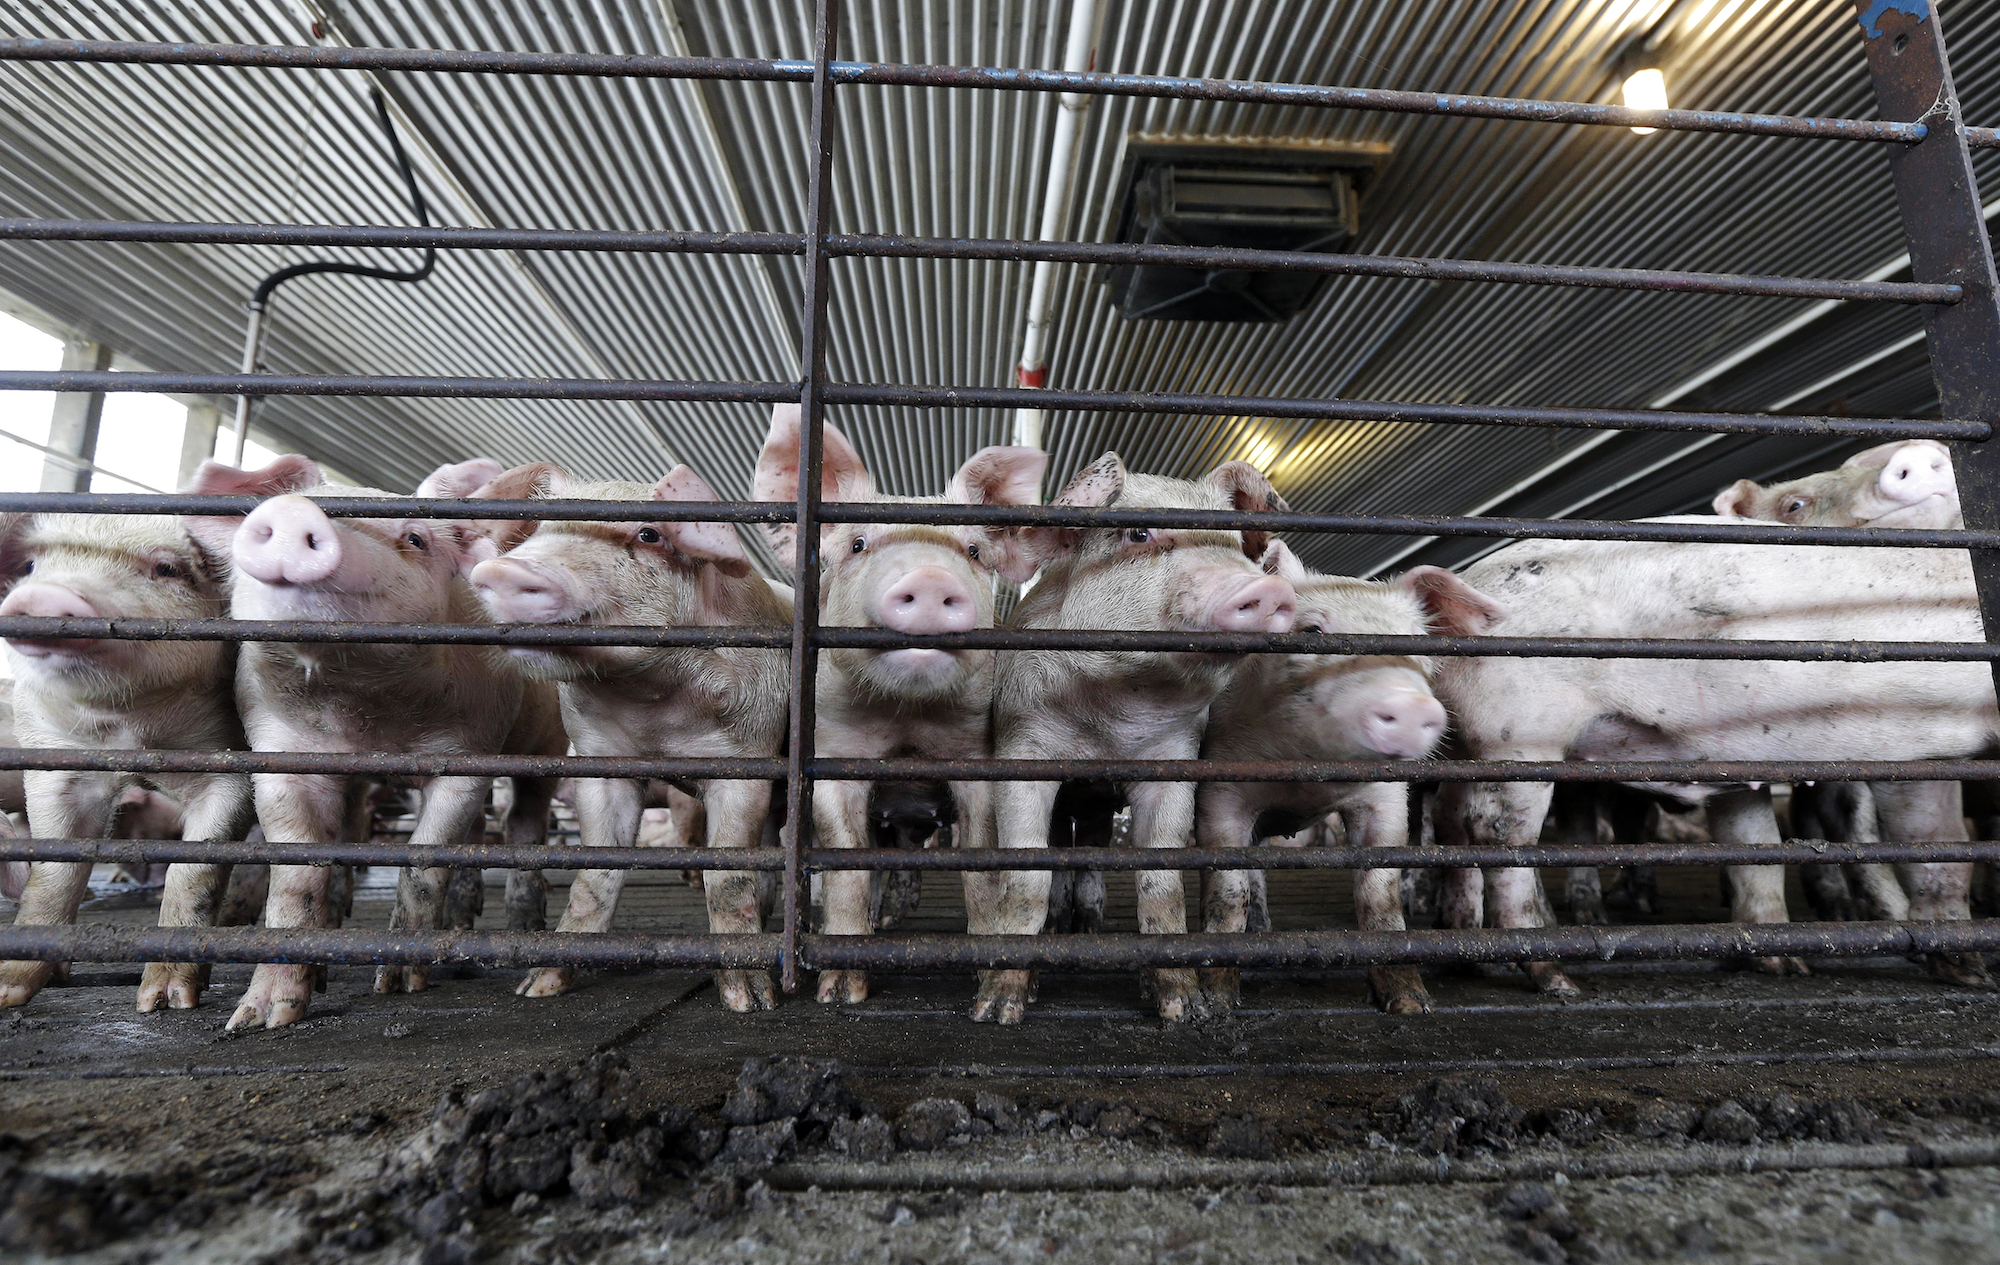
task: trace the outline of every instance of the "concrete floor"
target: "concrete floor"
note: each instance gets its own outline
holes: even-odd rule
[[[530,1001],[512,994],[519,972],[441,971],[427,994],[378,998],[365,968],[335,968],[309,1019],[286,1030],[232,1037],[221,1031],[250,968],[221,966],[201,1009],[147,1017],[130,1011],[137,969],[86,965],[24,1010],[0,1014],[0,1176],[10,1146],[30,1170],[56,1174],[175,1174],[176,1190],[220,1192],[217,1208],[161,1213],[157,1233],[127,1234],[76,1259],[343,1259],[304,1215],[370,1178],[396,1146],[422,1128],[443,1091],[479,1089],[614,1049],[629,1059],[636,1093],[712,1111],[750,1057],[788,1054],[841,1060],[853,1090],[891,1120],[913,1100],[1000,1092],[1031,1111],[1100,1100],[1128,1104],[1148,1128],[1120,1139],[1072,1125],[892,1164],[883,1190],[786,1190],[779,1171],[740,1210],[691,1231],[660,1209],[579,1210],[563,1199],[480,1222],[480,1260],[1468,1260],[1709,1258],[1751,1260],[2000,1259],[2000,1172],[1979,1168],[1580,1178],[1560,1192],[1584,1237],[1544,1243],[1493,1210],[1490,1183],[1409,1185],[1409,1175],[1295,1185],[1261,1179],[1204,1186],[1194,1163],[1224,1117],[1256,1116],[1281,1161],[1380,1160],[1407,1147],[1371,1130],[1388,1103],[1441,1076],[1477,1076],[1522,1111],[1619,1119],[1659,1102],[1706,1106],[1781,1090],[1807,1102],[1859,1101],[1894,1146],[2000,1139],[2000,996],[1947,989],[1902,960],[1827,964],[1804,980],[1717,969],[1580,969],[1586,998],[1562,1005],[1533,996],[1513,972],[1432,979],[1435,1014],[1391,1019],[1368,1006],[1360,976],[1250,976],[1238,1016],[1203,1028],[1161,1026],[1129,977],[1048,977],[1027,1023],[1005,1031],[968,1023],[969,979],[887,976],[866,1004],[836,1010],[795,995],[769,1015],[727,1014],[704,977],[690,973],[598,974],[564,997]],[[1606,1133],[1569,1142],[1544,1138],[1478,1161],[1539,1164],[1550,1173],[1643,1169],[1660,1146]],[[994,1173],[1084,1174],[1143,1169],[1162,1190],[915,1192],[984,1166]],[[1280,874],[1271,882],[1278,927],[1350,925],[1346,875]],[[672,873],[634,877],[619,913],[621,929],[699,930],[700,904]],[[1666,871],[1666,921],[1719,915],[1712,871]],[[911,930],[963,927],[953,877],[934,875]],[[386,926],[391,872],[365,874],[353,922]],[[151,919],[152,908],[115,895],[85,912],[89,919]],[[1112,880],[1114,929],[1131,926],[1130,883]],[[419,1245],[402,1241],[375,1250],[381,1260],[418,1259]],[[499,873],[490,875],[487,923],[501,910]],[[1678,1138],[1667,1149],[1695,1155],[1707,1144]]]

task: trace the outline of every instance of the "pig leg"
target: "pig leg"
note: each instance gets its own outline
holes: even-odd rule
[[[1194,827],[1195,787],[1190,783],[1149,783],[1135,786],[1131,793],[1133,841],[1141,848],[1184,848]],[[1177,870],[1135,871],[1140,931],[1144,934],[1184,935],[1187,931],[1185,897],[1181,875]],[[1189,968],[1164,968],[1152,973],[1161,1019],[1172,1022],[1204,1019],[1212,1012],[1202,993],[1196,971]]]
[[[335,840],[343,819],[344,778],[288,774],[260,774],[253,777],[257,815],[277,856],[286,844],[324,845]],[[300,1020],[307,1012],[316,972],[311,964],[260,964],[227,1027],[230,1032],[253,1027],[277,1028]],[[269,892],[266,902],[266,925],[272,928],[317,927],[325,924],[328,874],[324,866],[272,864],[269,871]]]
[[[858,849],[868,847],[867,818],[868,783],[858,782],[825,782],[814,785],[812,809],[819,846],[834,849]],[[868,935],[873,929],[870,911],[874,872],[862,870],[830,870],[822,872],[823,932],[828,935]],[[817,993],[818,1001],[856,1003],[866,1000],[870,988],[865,970],[824,970],[819,973]]]
[[[505,840],[510,845],[541,845],[547,841],[549,812],[557,782],[553,779],[516,777],[513,781],[514,793],[505,820]],[[545,929],[548,882],[541,870],[513,870],[508,873],[505,903],[509,931],[540,931]]]
[[[471,777],[442,777],[433,779],[425,789],[422,809],[411,837],[412,846],[435,846],[464,841],[483,819],[484,805],[491,786],[490,779]],[[451,880],[451,870],[441,867],[406,867],[399,872],[396,906],[391,915],[391,929],[436,930],[444,926],[446,888]],[[421,992],[427,988],[429,967],[421,963],[407,966],[379,965],[374,985],[376,993]]]
[[[1856,916],[1879,920],[1903,921],[1910,917],[1909,897],[1902,886],[1894,866],[1881,863],[1860,863],[1845,867],[1859,906]],[[1871,783],[1852,784],[1842,822],[1843,838],[1852,842],[1880,842],[1883,838],[1875,795]]]
[[[1342,807],[1341,814],[1349,841],[1357,846],[1401,848],[1408,844],[1408,798],[1403,784],[1375,784],[1366,788],[1365,794]],[[1406,927],[1400,894],[1401,871],[1393,869],[1354,870],[1354,897],[1358,927],[1364,931],[1404,931]],[[1378,1007],[1390,1014],[1429,1013],[1432,1005],[1418,968],[1412,965],[1378,965],[1367,968],[1370,992]]]
[[[970,935],[1037,935],[1041,932],[1049,911],[1050,871],[965,872],[962,876]],[[1046,849],[1059,783],[1005,782],[993,787],[993,842],[997,847]],[[1000,969],[981,971],[972,1017],[975,1021],[1017,1025],[1024,1018],[1030,985],[1030,971]],[[977,846],[977,824],[961,816],[962,846]]]
[[[1437,917],[1439,927],[1458,929],[1478,928],[1484,924],[1485,876],[1479,869],[1441,867],[1438,872]],[[1466,829],[1467,789],[1463,784],[1446,784],[1432,796],[1425,815],[1433,833],[1432,842],[1447,847],[1462,847],[1469,843]]]
[[[1225,783],[1203,785],[1197,792],[1196,845],[1205,850],[1248,847],[1254,845],[1255,819],[1238,786]],[[1203,932],[1214,934],[1240,933],[1249,929],[1253,876],[1262,872],[1210,870],[1202,873]],[[1197,975],[1208,1009],[1225,1013],[1240,1002],[1240,968],[1202,968]]]
[[[469,930],[476,926],[478,916],[483,912],[484,882],[482,870],[472,867],[452,868],[445,884],[441,924],[447,930]],[[480,823],[475,823],[472,833],[478,837],[469,837],[468,842],[478,842],[484,833]]]
[[[1598,843],[1599,794],[1597,786],[1573,785],[1556,788],[1551,807],[1557,840],[1563,844],[1588,846]],[[1605,911],[1599,871],[1595,866],[1576,866],[1569,869],[1566,876],[1566,895],[1572,921],[1579,925],[1607,925],[1609,921]]]
[[[643,803],[642,784],[633,780],[589,778],[575,782],[575,801],[581,843],[587,847],[630,847],[636,842]],[[626,875],[623,870],[583,870],[576,872],[558,931],[564,933],[603,933],[610,926]],[[516,989],[518,994],[529,997],[553,996],[569,991],[575,984],[578,973],[575,967],[544,967],[531,970]]]
[[[268,892],[270,867],[266,864],[238,864],[232,869],[217,917],[217,926],[252,926],[261,919]]]
[[[105,838],[112,824],[119,788],[116,775],[28,771],[23,776],[30,824],[37,836],[53,838]],[[14,920],[17,926],[72,924],[87,887],[90,864],[38,862],[32,863]],[[0,1008],[26,1005],[57,971],[58,963],[35,961],[0,962]]]
[[[750,848],[759,843],[772,808],[772,783],[757,781],[714,781],[703,784],[709,848]],[[763,912],[759,873],[752,871],[710,871],[705,874],[705,892],[711,931],[717,934],[758,934],[763,928]],[[776,1008],[776,996],[772,978],[767,968],[721,970],[714,975],[721,999],[730,1010],[741,1013]],[[635,802],[630,829],[636,832],[637,810]]]
[[[1778,845],[1782,842],[1768,788],[1719,793],[1707,800],[1707,815],[1711,835],[1719,846]],[[1789,921],[1784,892],[1784,871],[1782,865],[1727,867],[1734,923],[1783,923]],[[1801,958],[1766,957],[1753,960],[1756,969],[1771,974],[1809,974],[1808,966]]]
[[[1477,783],[1463,789],[1463,827],[1471,841],[1484,846],[1527,847],[1537,842],[1554,788],[1546,783]],[[1541,902],[1545,901],[1536,869],[1510,867],[1492,869],[1485,874],[1487,903],[1495,926],[1511,928],[1535,927],[1542,924]],[[1555,963],[1530,962],[1523,969],[1540,992],[1559,997],[1577,996],[1581,991]],[[1531,760],[1561,757],[1534,752],[1497,752],[1494,758]]]
[[[253,812],[250,779],[242,775],[222,775],[199,780],[186,796],[183,837],[206,841],[227,841],[241,838],[251,823]],[[159,920],[161,926],[215,926],[219,898],[229,879],[232,866],[179,863],[170,867]],[[175,1009],[194,1008],[209,977],[209,966],[189,963],[148,963],[144,968],[136,1002],[138,1012],[151,1013],[163,1005]]]
[[[1967,836],[1960,783],[1880,783],[1872,787],[1883,834],[1898,840],[1964,840]],[[1972,865],[1964,862],[1900,864],[1896,867],[1909,894],[1908,918],[1913,921],[1960,921],[1969,919]],[[1925,958],[1931,974],[1948,983],[1987,989],[1996,987],[1982,956],[1976,953],[1934,953]]]

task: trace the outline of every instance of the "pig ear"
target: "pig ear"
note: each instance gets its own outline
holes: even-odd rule
[[[982,449],[965,462],[953,478],[946,494],[948,500],[964,504],[996,504],[1027,505],[1036,504],[1048,458],[1046,452],[1038,448],[1011,446],[994,446]]]
[[[246,495],[273,496],[293,493],[320,485],[325,479],[316,464],[300,454],[285,454],[259,470],[245,471],[214,461],[205,461],[182,491],[194,495]],[[183,517],[183,527],[212,560],[227,560],[231,555],[231,544],[242,515],[218,516],[192,515]]]
[[[502,474],[505,469],[500,462],[491,458],[478,457],[459,463],[442,465],[430,474],[417,488],[415,495],[420,498],[455,499],[471,496],[476,490]]]
[[[796,404],[778,404],[773,407],[772,421],[753,476],[752,499],[767,501],[794,501],[798,492],[802,408]],[[857,451],[836,426],[824,422],[822,436],[821,491],[822,500],[864,500],[873,495],[872,481]],[[788,570],[796,567],[796,524],[770,524],[765,530],[780,566]]]
[[[1288,506],[1276,492],[1265,475],[1247,462],[1231,461],[1219,466],[1206,476],[1206,481],[1221,488],[1230,498],[1234,509],[1241,511],[1290,510]],[[1259,559],[1265,551],[1269,538],[1269,532],[1258,530],[1244,530],[1242,534],[1244,553],[1252,559]]]
[[[1124,491],[1127,473],[1120,456],[1114,452],[1109,452],[1077,472],[1052,504],[1070,506],[1104,508],[1116,503]]]
[[[1020,575],[1022,581],[1051,560],[1074,549],[1080,538],[1079,530],[1072,528],[1038,527],[1011,530],[999,543],[1001,555],[994,560],[995,569],[1011,580]],[[1118,453],[1108,452],[1078,471],[1052,501],[1051,505],[1100,509],[1115,504],[1123,495],[1128,474]]]
[[[1419,566],[1397,578],[1391,585],[1414,596],[1424,608],[1431,633],[1438,635],[1472,636],[1481,634],[1504,620],[1509,612],[1502,604],[1475,589],[1455,573],[1436,566]]]
[[[690,557],[715,564],[720,571],[739,578],[749,573],[750,565],[736,530],[730,524],[714,522],[662,522],[658,528],[673,541],[678,551]],[[718,494],[689,466],[681,463],[663,476],[651,491],[654,501],[715,502],[720,500]]]
[[[1311,573],[1282,540],[1272,540],[1267,546],[1259,561],[1261,569],[1266,573],[1284,579],[1296,587],[1310,579]]]
[[[459,573],[469,581],[473,570],[481,563],[499,557],[502,550],[491,536],[476,532],[469,532],[464,536],[458,564]]]
[[[1909,444],[1920,444],[1950,455],[1950,448],[1940,441],[1927,439],[1893,441],[1865,450],[1852,456],[1842,463],[1841,469],[1860,467],[1885,467],[1898,451]]]
[[[534,501],[565,494],[570,488],[570,479],[560,468],[544,460],[502,471],[464,495],[476,501]],[[531,518],[482,518],[466,523],[467,530],[489,540],[503,554],[534,534],[540,523]]]
[[[1717,494],[1712,503],[1712,508],[1717,515],[1728,517],[1753,517],[1758,499],[1765,490],[1759,485],[1749,479],[1741,479],[1728,488]]]

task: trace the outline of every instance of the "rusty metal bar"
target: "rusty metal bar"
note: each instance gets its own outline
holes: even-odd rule
[[[786,793],[787,824],[782,902],[783,919],[779,985],[786,994],[798,990],[801,940],[809,910],[808,877],[801,858],[813,821],[813,766],[818,656],[814,649],[819,613],[820,549],[819,518],[827,377],[827,352],[831,289],[831,256],[826,242],[833,229],[832,164],[838,121],[831,64],[837,48],[840,0],[816,0],[805,262],[807,281],[800,356],[802,386],[796,517]]]
[[[1701,785],[1815,781],[1943,781],[2000,779],[2000,759],[1720,761],[1598,761],[1356,760],[1338,761],[882,759],[814,758],[803,763],[803,776],[819,781],[1063,781],[1067,780],[1273,782],[1621,782]],[[655,778],[673,780],[775,780],[789,776],[793,764],[782,758],[722,757],[555,756],[33,748],[0,748],[0,768],[157,773],[304,773],[329,775]]]
[[[971,524],[995,527],[1052,526],[1115,530],[1133,526],[1342,534],[1421,535],[1517,539],[1553,539],[1906,548],[2000,548],[2000,531],[1807,527],[1757,521],[1684,523],[1430,515],[1361,515],[1297,511],[1236,511],[1159,508],[1141,509],[917,503],[828,503],[817,512],[823,523]],[[567,499],[533,500],[476,500],[326,496],[311,498],[330,517],[400,517],[498,520],[783,523],[795,520],[793,502],[677,502]],[[0,512],[88,514],[93,513],[237,516],[251,512],[261,500],[253,496],[200,496],[179,494],[0,492]],[[1910,438],[1923,437],[1923,423],[1907,423]]]
[[[1354,930],[1231,934],[1048,936],[964,936],[925,934],[866,937],[809,935],[801,937],[802,964],[809,969],[948,970],[992,969],[1123,970],[1144,967],[1258,967],[1330,969],[1387,964],[1434,965],[1538,961],[1650,961],[1782,956],[1825,957],[1988,952],[2000,949],[2000,920],[1934,923],[1897,922],[1685,925],[1375,932]],[[767,935],[560,934],[492,931],[416,932],[307,929],[94,926],[16,926],[0,929],[0,959],[76,962],[188,961],[360,964],[474,963],[502,967],[759,968],[776,963],[780,937]]]
[[[1305,419],[1802,436],[1834,438],[1929,438],[1979,441],[1992,435],[1992,426],[1984,421],[1914,420],[1561,407],[1478,405],[1162,392],[828,383],[822,392],[825,404],[866,404],[921,408],[1055,408],[1105,412],[1184,413],[1211,416],[1250,415]],[[16,370],[0,372],[0,390],[82,393],[129,392],[266,396],[273,395],[666,402],[790,402],[792,384],[660,380],[388,375],[338,375]]]
[[[842,234],[829,237],[825,253],[834,257],[955,259],[1086,264],[1147,264],[1444,281],[1531,284],[1637,291],[1726,294],[1891,303],[1951,304],[1963,297],[1958,285],[1561,265],[1500,261],[1121,243],[972,239],[872,234]],[[651,231],[226,223],[0,218],[0,240],[390,248],[793,255],[805,252],[804,235],[751,232]]]
[[[1927,135],[1923,123],[1786,116],[1724,111],[1634,110],[1612,105],[1428,92],[1088,72],[848,62],[607,54],[108,41],[16,38],[0,40],[0,60],[619,77],[816,82],[816,71],[832,82],[1244,102],[1597,126],[1643,126],[1666,130],[1914,143]]]
[[[1948,278],[1967,287],[1964,303],[1925,309],[1926,346],[1944,412],[1973,421],[2000,422],[2000,288],[1958,97],[1951,77],[1939,16],[1928,0],[1886,6],[1857,0],[1869,69],[1883,116],[1923,121],[1931,128],[1922,144],[1891,154],[1890,165],[1914,278],[1934,281]],[[1987,443],[1955,443],[1954,457],[1965,522],[1976,528],[2000,527],[2000,449]],[[1987,639],[2000,641],[2000,551],[1977,547],[1970,556]]]
[[[806,871],[1213,870],[1548,867],[1607,865],[1687,866],[1975,861],[2000,862],[2000,841],[1957,840],[1861,843],[1793,839],[1777,845],[1648,844],[1427,847],[1240,848],[1216,849],[1055,848],[1051,849],[812,849],[801,854]],[[427,846],[371,841],[304,845],[248,841],[25,839],[0,836],[0,859],[111,864],[186,862],[209,864],[333,864],[516,869],[693,870],[784,871],[788,856],[784,848],[716,849],[480,844]]]
[[[2000,660],[2000,645],[1987,642],[1784,641],[1650,638],[1530,638],[1322,633],[1258,634],[1106,630],[990,629],[951,634],[907,634],[879,628],[819,626],[810,640],[815,648],[888,649],[919,646],[950,650],[1043,649],[1102,649],[1163,653],[1301,654],[1842,662],[1985,662]],[[784,628],[449,624],[76,617],[0,616],[0,639],[180,640],[346,644],[445,644],[449,645],[792,648],[793,632]]]

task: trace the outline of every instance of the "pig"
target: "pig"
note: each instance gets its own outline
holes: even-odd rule
[[[1927,758],[1965,756],[1989,750],[2000,730],[1991,676],[1985,664],[1768,662],[1467,658],[1448,662],[1436,675],[1435,690],[1455,718],[1459,745],[1470,758],[1519,760]],[[1509,607],[1509,635],[1746,639],[1978,641],[1983,635],[1968,556],[1964,551],[1570,541],[1520,543],[1494,553],[1465,571],[1467,582]],[[1439,807],[1440,841],[1522,846],[1536,841],[1552,790],[1547,783],[1450,784]],[[1778,837],[1766,787],[1651,787],[1676,799],[1705,803],[1717,842],[1775,842]],[[1884,830],[1894,838],[1963,839],[1966,829],[1944,797],[1904,783],[1875,788]],[[1914,920],[1966,919],[1968,866],[1948,863],[1904,867]],[[1744,923],[1786,920],[1780,867],[1733,868],[1733,918]],[[1493,871],[1488,894],[1498,926],[1535,926],[1533,870]],[[1930,959],[1933,972],[1956,983],[1983,984],[1990,980],[1976,954]],[[1528,969],[1545,991],[1575,992],[1563,972],[1544,962]],[[1802,969],[1803,964],[1764,960],[1765,969]],[[1717,519],[1693,516],[1659,521],[1714,523]],[[1460,926],[1477,913],[1476,907],[1457,909]]]
[[[15,837],[29,833],[25,828],[25,785],[21,770],[0,771],[0,835]],[[18,899],[24,890],[29,873],[30,863],[26,861],[0,860],[0,896],[10,900]],[[11,697],[0,697],[0,747],[18,747]]]
[[[1297,597],[1288,581],[1260,570],[1266,533],[1183,529],[1035,528],[1020,531],[1021,562],[1044,570],[1009,618],[1010,628],[1135,629],[1283,633],[1292,629]],[[1004,759],[1191,759],[1198,756],[1209,707],[1237,669],[1238,656],[1211,653],[1022,650],[997,655],[994,714],[995,754]],[[1225,462],[1196,482],[1129,472],[1118,454],[1109,452],[1077,473],[1053,504],[1082,507],[1232,509],[1246,512],[1285,507],[1264,475],[1245,462]],[[1037,934],[1047,918],[1050,884],[1048,871],[965,875],[969,929],[975,934]],[[1140,782],[1116,788],[1131,803],[1133,843],[1146,848],[1182,848],[1193,834],[1196,789],[1189,783]],[[995,793],[998,845],[1013,848],[1047,848],[1059,782],[1002,782]],[[1186,932],[1185,902],[1179,871],[1140,871],[1136,875],[1140,929],[1149,935]],[[1017,1024],[1024,1016],[1030,979],[1027,970],[983,971],[973,1019]],[[1193,969],[1164,969],[1153,976],[1159,1014],[1174,1022],[1211,1013]]]
[[[17,744],[30,748],[155,748],[179,750],[241,750],[245,741],[231,694],[236,648],[220,641],[17,640],[7,648],[15,684],[13,705]],[[97,617],[210,618],[223,614],[222,563],[176,520],[166,516],[33,515],[10,519],[0,540],[0,572],[25,575],[0,604],[0,615]],[[134,786],[163,790],[183,805],[186,838],[210,841],[240,840],[251,821],[250,783],[242,775],[29,771],[22,777],[30,833],[45,838],[106,838],[122,792]],[[86,889],[89,866],[80,862],[33,864],[16,915],[16,925],[71,924]],[[170,872],[159,915],[163,926],[210,926],[228,866],[175,865]],[[136,1005],[141,1012],[195,1006],[206,981],[207,969],[190,964],[153,963],[142,974]],[[24,1005],[54,973],[55,963],[0,962],[0,1007]]]
[[[993,576],[1024,582],[1035,569],[1010,534],[969,526],[826,524],[821,529],[820,618],[828,626],[876,627],[917,636],[993,627]],[[820,652],[813,751],[822,756],[854,758],[978,758],[990,753],[993,652],[914,647],[889,650],[843,649]],[[1038,494],[1047,454],[1028,447],[986,447],[965,460],[941,498],[898,498],[878,494],[858,452],[835,425],[823,429],[822,497],[829,501],[893,503],[1033,504]],[[870,782],[818,782],[813,789],[813,828],[822,846],[845,849],[868,846]],[[778,405],[755,471],[753,498],[792,501],[800,484],[800,406]],[[882,886],[868,871],[829,870],[822,875],[825,934],[854,935],[872,932],[871,891]],[[961,847],[990,847],[992,784],[970,780],[950,786]],[[821,1002],[859,1003],[869,995],[866,971],[821,971],[817,996]],[[770,531],[779,567],[795,566],[795,524]]]
[[[1950,529],[1964,526],[1949,448],[1937,440],[1890,441],[1851,456],[1839,468],[1767,487],[1742,479],[1714,497],[1713,508],[1718,515],[1782,522],[1797,526]],[[1907,900],[1886,865],[1805,865],[1800,872],[1809,899],[1822,918],[1854,918],[1865,906],[1874,916],[1901,919],[1907,912]],[[1847,842],[1879,841],[1872,794],[1867,788],[1832,785],[1793,787],[1794,834]]]
[[[235,697],[254,751],[560,755],[567,749],[552,688],[524,683],[497,646],[246,643],[238,665]],[[467,520],[327,517],[306,494],[333,492],[310,459],[290,454],[255,472],[206,462],[192,479],[191,490],[202,494],[251,494],[269,497],[247,516],[192,516],[183,521],[212,554],[230,558],[230,611],[239,619],[484,623],[484,612],[462,574],[480,537]],[[371,788],[368,779],[296,774],[257,774],[253,782],[257,813],[276,857],[289,845],[333,842]],[[410,842],[427,847],[478,839],[491,777],[393,778],[422,787],[422,809]],[[228,1024],[230,1030],[288,1025],[306,1014],[314,968],[307,964],[261,964]],[[318,926],[329,922],[327,872],[321,867],[272,864],[265,918],[270,927]],[[441,925],[447,870],[406,868],[400,875],[391,928],[436,929]],[[533,844],[545,837],[552,780],[517,778],[508,841]],[[483,459],[438,468],[416,491],[422,497],[463,497],[498,472],[498,463]],[[426,967],[381,966],[376,991],[420,991],[429,984]],[[341,496],[386,497],[385,491],[341,486]]]
[[[1422,759],[1443,737],[1447,714],[1430,689],[1428,661],[1399,656],[1253,654],[1247,657],[1210,708],[1201,756],[1221,760]],[[1286,581],[1296,593],[1295,629],[1327,633],[1473,636],[1504,620],[1506,610],[1446,569],[1418,567],[1387,583],[1311,573],[1282,541],[1273,541],[1262,558],[1263,570]],[[1409,842],[1408,792],[1404,783],[1217,782],[1202,784],[1197,794],[1197,841],[1202,849],[1243,847],[1300,832],[1338,813],[1349,841],[1360,846],[1406,847]],[[1355,871],[1356,920],[1363,930],[1404,930],[1398,869]],[[1243,932],[1249,919],[1250,872],[1210,871],[1204,883],[1204,925],[1208,932]],[[1376,966],[1367,973],[1376,1003],[1389,1013],[1420,1013],[1431,1005],[1416,968]],[[1227,1010],[1237,1001],[1238,971],[1203,971],[1207,1006]]]
[[[544,522],[499,537],[505,550],[473,567],[471,579],[491,617],[508,624],[790,627],[791,605],[754,573],[736,530],[721,522]],[[580,755],[775,757],[787,737],[788,653],[755,648],[515,647],[508,651],[518,672],[559,689],[564,722]],[[509,470],[482,490],[487,496],[713,503],[718,495],[692,468],[679,464],[654,484],[577,481],[552,464],[540,463]],[[697,783],[710,848],[747,848],[760,844],[772,817],[772,783],[764,781],[708,779]],[[639,779],[577,779],[575,805],[584,846],[635,846],[645,802],[645,783]],[[706,874],[704,888],[712,932],[755,933],[763,926],[757,877],[747,870]],[[600,932],[609,928],[625,877],[622,871],[585,870],[576,875],[559,931]],[[715,974],[721,1000],[732,1011],[768,1010],[776,1004],[769,971],[732,969]],[[552,996],[575,986],[574,969],[549,967],[530,972],[518,989],[526,997]]]

